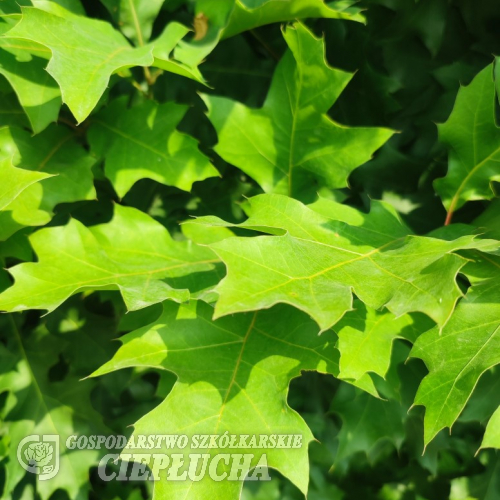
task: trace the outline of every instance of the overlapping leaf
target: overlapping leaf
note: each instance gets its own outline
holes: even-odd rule
[[[11,158],[3,156],[5,157],[0,162],[0,210],[8,210],[9,205],[24,191],[30,186],[40,181],[51,177],[50,175],[43,172],[30,171],[19,168],[13,167]]]
[[[340,415],[343,422],[341,430],[338,436],[339,444],[335,459],[338,462],[358,452],[370,453],[378,442],[382,440],[390,440],[399,449],[404,439],[404,420],[407,412],[398,401],[386,401],[378,399],[347,385],[343,385],[335,396],[332,402],[331,410]]]
[[[187,110],[186,106],[169,103],[159,105],[149,101],[130,109],[126,108],[126,99],[117,99],[93,119],[93,125],[89,132],[89,141],[94,152],[105,159],[105,173],[113,184],[119,196],[123,197],[136,181],[142,178],[148,178],[189,191],[195,181],[218,175],[217,171],[199,150],[195,139],[176,130],[178,124]]]
[[[500,449],[500,407],[493,415],[489,421],[485,433],[484,438],[481,445],[481,448],[496,448]]]
[[[307,444],[313,439],[312,433],[299,415],[289,407],[286,400],[289,382],[304,369],[337,374],[338,368],[334,347],[335,337],[332,332],[317,336],[318,326],[301,312],[286,306],[280,306],[270,311],[237,315],[211,322],[212,308],[202,302],[194,302],[188,307],[165,302],[163,314],[156,322],[122,337],[123,345],[111,360],[92,375],[100,375],[122,368],[133,366],[147,366],[174,372],[178,377],[178,381],[164,402],[133,425],[135,434],[225,434],[299,434],[303,436],[302,447],[294,449],[268,449],[238,448],[238,453],[253,453],[252,466],[256,465],[262,454],[266,452],[268,465],[288,477],[305,495],[309,479],[308,470]],[[159,480],[155,485],[155,494],[158,498],[207,500],[215,498],[237,498],[242,486],[241,482],[224,480],[217,482],[206,476],[199,481],[166,481],[161,471]],[[186,455],[192,451],[190,445],[183,449],[167,450]],[[218,448],[203,450],[211,455],[229,452]],[[228,466],[221,463],[219,473],[226,471]]]
[[[50,221],[55,206],[60,203],[94,199],[96,196],[91,169],[95,161],[77,141],[72,131],[66,128],[53,125],[42,133],[34,137],[24,130],[16,127],[0,127],[0,157],[7,161],[11,160],[25,171],[24,176],[47,178],[43,183],[34,183],[26,189],[9,204],[0,215],[0,240],[4,240],[23,227],[42,225]]]
[[[403,338],[413,342],[420,334],[432,327],[432,322],[423,316],[406,314],[398,317],[387,311],[377,311],[367,307],[359,300],[354,305],[354,310],[346,314],[334,327],[339,339],[337,347],[341,355],[339,364],[340,378],[351,380],[358,380],[368,372],[373,373],[385,378],[390,365],[393,343],[398,338]]]
[[[0,376],[0,391],[6,395],[6,401],[1,410],[2,425],[10,440],[3,498],[11,498],[15,487],[25,474],[25,470],[19,465],[17,457],[17,444],[25,437],[31,435],[58,435],[63,443],[71,434],[80,434],[102,433],[106,429],[99,414],[91,407],[90,394],[93,384],[79,382],[74,373],[69,374],[63,381],[54,382],[49,380],[49,370],[58,363],[61,352],[69,346],[66,342],[51,335],[42,327],[29,335],[22,335],[18,327],[11,316],[3,316],[1,325],[3,338],[7,344],[0,343],[0,358],[2,369]],[[51,480],[38,482],[37,490],[42,500],[46,500],[58,489],[65,489],[72,498],[80,498],[89,491],[88,470],[98,458],[99,454],[98,450],[75,450],[70,452],[61,449],[59,474]]]
[[[469,86],[460,89],[454,109],[447,122],[439,127],[440,140],[449,148],[449,163],[448,172],[445,178],[437,180],[435,184],[437,192],[439,193],[448,212],[448,223],[454,212],[470,200],[491,199],[494,195],[490,185],[493,180],[500,180],[500,129],[496,126],[495,113],[495,90],[492,64],[480,72]]]
[[[17,126],[25,128],[29,128],[30,124],[28,118],[13,92],[8,92],[0,94],[0,126]]]
[[[153,23],[161,8],[165,0],[102,0],[102,2],[107,8],[111,14],[115,22],[119,25],[122,32],[137,45],[142,46],[149,40],[152,31]]]
[[[211,52],[221,39],[230,37],[242,32],[268,24],[316,17],[334,19],[345,19],[364,23],[364,17],[360,14],[361,9],[355,6],[356,1],[335,1],[326,3],[322,0],[299,0],[279,2],[270,1],[224,0],[197,0],[195,6],[195,21],[196,37],[190,42],[183,42],[176,49],[175,53],[177,58],[194,66],[200,62]]]
[[[449,318],[461,293],[455,281],[456,276],[467,260],[453,253],[456,249],[481,248],[486,251],[497,249],[498,243],[487,240],[476,240],[474,236],[463,236],[451,241],[434,238],[413,236],[387,204],[373,202],[371,212],[367,215],[349,207],[325,200],[309,208],[299,202],[280,195],[261,195],[250,200],[248,210],[250,218],[239,226],[275,234],[271,236],[229,238],[210,246],[226,264],[229,274],[216,288],[220,296],[215,309],[215,317],[236,312],[263,309],[280,302],[291,304],[308,313],[325,329],[335,324],[352,306],[353,293],[368,306],[378,310],[383,306],[397,316],[413,311],[424,312],[442,327]],[[214,217],[199,218],[198,223],[218,225],[230,225]]]
[[[52,311],[70,296],[82,290],[103,289],[119,289],[130,309],[137,309],[169,298],[181,302],[189,299],[189,289],[195,292],[214,285],[220,277],[215,266],[217,259],[211,250],[196,245],[188,241],[174,241],[165,228],[145,214],[135,209],[116,205],[114,219],[109,223],[88,228],[76,220],[71,220],[66,226],[43,229],[33,234],[29,239],[38,257],[39,262],[19,264],[9,270],[15,281],[13,286],[0,295],[0,310],[15,311],[30,309],[44,309]]]
[[[425,406],[425,443],[429,443],[442,428],[452,426],[464,408],[482,374],[492,367],[500,363],[500,289],[495,278],[470,289],[465,298],[460,302],[450,320],[441,332],[436,328],[418,338],[412,351],[412,356],[422,358],[429,371],[429,375],[422,381],[415,399],[415,404]]]
[[[205,84],[204,78],[198,68],[198,64],[202,63],[202,58],[188,58],[182,51],[177,49],[188,43],[182,41],[183,37],[191,30],[178,22],[173,22],[168,24],[162,34],[150,44],[153,49],[152,51],[154,58],[154,66],[167,71],[192,79],[201,83]]]
[[[147,66],[152,64],[153,58],[149,47],[132,48],[125,38],[106,22],[75,15],[61,8],[51,12],[35,8],[23,7],[21,21],[8,32],[8,38],[30,40],[49,48],[53,54],[46,69],[60,86],[63,102],[68,105],[78,122],[83,121],[94,108],[107,87],[111,74],[120,69],[133,66]]]
[[[37,133],[43,130],[49,123],[54,122],[57,118],[61,104],[60,90],[53,78],[44,70],[48,62],[39,55],[44,54],[50,57],[50,51],[45,47],[32,42],[25,43],[19,40],[0,37],[0,73],[9,81],[30,121],[33,131]],[[13,26],[3,21],[0,24],[0,35],[2,35]]]
[[[351,74],[331,68],[325,62],[324,41],[316,38],[303,24],[298,23],[284,31],[284,36],[289,48],[277,67],[266,101],[261,109],[252,109],[226,98],[210,96],[203,96],[208,108],[208,116],[218,132],[218,143],[214,148],[225,160],[237,166],[257,181],[265,191],[300,197],[301,192],[323,186],[338,188],[347,186],[347,178],[352,170],[369,160],[374,152],[394,133],[386,129],[368,128],[349,128],[336,124],[325,114],[338,97],[351,78]]]

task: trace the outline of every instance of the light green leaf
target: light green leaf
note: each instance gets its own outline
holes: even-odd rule
[[[493,279],[469,290],[465,298],[460,302],[450,320],[441,332],[436,328],[426,333],[418,338],[411,353],[413,357],[422,358],[430,372],[421,383],[414,404],[425,406],[425,426],[424,439],[426,444],[430,442],[442,428],[452,426],[463,410],[482,374],[492,367],[500,363],[500,291],[497,280]]]
[[[489,421],[487,426],[481,446],[481,449],[488,448],[495,448],[500,449],[500,406],[493,415]]]
[[[151,35],[153,24],[165,0],[101,0],[111,14],[113,19],[120,27],[120,29],[135,45],[142,46],[148,41]]]
[[[64,11],[68,11],[74,14],[85,16],[86,12],[80,0],[31,0],[31,4],[35,7],[50,13],[59,14],[64,15]],[[25,0],[27,6],[29,5],[29,1]]]
[[[32,128],[35,133],[42,131],[50,123],[56,120],[58,115],[61,104],[60,90],[55,81],[45,70],[47,64],[45,59],[30,55],[33,51],[36,55],[40,51],[46,51],[50,55],[49,49],[33,43],[31,47],[21,44],[19,40],[0,37],[0,73],[9,81],[28,117]],[[0,25],[0,34],[4,34],[11,26],[3,21]]]
[[[342,19],[360,22],[365,21],[360,8],[356,7],[357,0],[340,1],[308,0],[299,0],[280,2],[274,2],[266,0],[236,0],[227,25],[222,36],[226,38],[257,27],[261,25],[307,18],[319,18]],[[205,2],[198,1],[200,5]]]
[[[27,170],[21,168],[17,168],[12,165],[12,161],[10,157],[5,157],[0,160],[0,210],[8,210],[9,205],[25,190],[30,186],[40,181],[52,176],[43,172],[35,172]]]
[[[435,187],[442,199],[444,205],[448,212],[447,222],[450,222],[454,211],[460,208],[468,201],[473,200],[490,199],[495,195],[490,186],[492,180],[500,180],[500,130],[495,123],[495,88],[493,78],[493,68],[490,64],[478,74],[469,86],[460,89],[452,112],[447,122],[439,126],[439,139],[449,148],[449,164],[447,176],[435,182]]]
[[[8,127],[0,128],[0,156],[12,156],[14,164],[25,169],[40,172],[45,172],[54,176],[49,182],[44,184],[44,193],[41,208],[50,212],[58,203],[95,199],[96,196],[91,169],[96,160],[77,142],[77,138],[71,130],[63,126],[53,125],[41,134],[33,137],[24,130],[14,127]]]
[[[390,366],[392,349],[394,341],[399,338],[407,339],[413,342],[419,334],[431,328],[433,323],[423,316],[405,314],[399,317],[385,310],[377,311],[366,307],[361,301],[356,301],[354,310],[346,314],[334,327],[339,339],[337,347],[340,352],[340,379],[358,380],[368,372],[375,373],[384,379]]]
[[[34,41],[50,49],[52,53],[52,57],[47,67],[47,71],[57,82],[61,89],[63,102],[67,104],[78,122],[82,122],[92,111],[107,87],[111,74],[121,69],[133,66],[149,66],[153,61],[151,48],[145,47],[133,49],[121,33],[116,31],[106,22],[75,15],[63,9],[58,10],[58,15],[34,8],[24,7],[22,11],[22,20],[8,33],[8,37]]]
[[[474,236],[464,236],[451,241],[427,237],[413,236],[389,205],[374,201],[369,215],[325,199],[318,208],[323,216],[295,200],[279,195],[261,195],[250,199],[248,209],[250,219],[238,226],[270,233],[277,236],[242,237],[228,238],[210,246],[226,264],[229,273],[216,288],[220,296],[215,308],[215,318],[232,313],[266,308],[281,302],[291,304],[311,315],[324,330],[335,324],[352,306],[353,293],[370,308],[379,309],[384,306],[396,316],[418,311],[427,314],[442,327],[449,318],[461,293],[455,281],[456,276],[467,260],[453,253],[459,249],[476,248],[491,251],[498,249],[498,242],[486,240],[476,240]],[[232,226],[214,217],[204,217],[194,222],[212,225]]]
[[[116,99],[93,119],[93,124],[89,131],[89,140],[93,151],[99,156],[105,159],[105,172],[120,197],[124,196],[134,183],[143,178],[147,178],[188,191],[194,182],[218,175],[217,171],[206,157],[199,151],[197,141],[190,136],[177,131],[176,128],[188,108],[174,103],[157,104],[151,101],[144,102],[138,106],[128,109],[126,99]]]
[[[47,211],[39,209],[43,198],[43,187],[41,183],[36,183],[27,189],[10,204],[4,211],[0,212],[0,241],[6,240],[25,227],[36,226],[41,226],[49,223],[52,217]]]
[[[38,175],[42,172],[46,173],[43,177],[52,177],[41,183],[33,184],[22,192],[6,209],[0,216],[0,240],[5,239],[23,227],[42,225],[50,221],[55,206],[60,203],[95,199],[96,196],[91,169],[95,161],[82,146],[78,144],[72,131],[66,128],[53,125],[42,133],[34,137],[24,130],[16,127],[0,127],[0,158],[12,158],[13,164],[33,172],[29,175]]]
[[[210,249],[195,245],[188,241],[174,241],[163,226],[138,210],[116,205],[114,219],[109,223],[87,228],[74,219],[65,226],[43,229],[30,236],[30,242],[38,258],[38,262],[21,264],[9,270],[16,283],[0,296],[0,310],[15,311],[30,309],[44,309],[52,311],[73,294],[83,290],[108,289],[119,289],[129,309],[134,310],[168,299],[172,299],[181,302],[189,299],[189,287],[194,292],[200,291],[200,287],[213,286],[219,277],[215,268],[217,258]]]
[[[319,186],[338,188],[347,186],[347,178],[352,170],[369,160],[374,152],[391,137],[393,131],[377,128],[349,128],[333,122],[326,114],[352,77],[349,73],[331,68],[326,64],[323,39],[317,39],[303,24],[297,23],[283,32],[289,48],[276,69],[268,95],[263,107],[259,109],[252,109],[230,99],[205,95],[204,99],[208,109],[208,116],[218,133],[218,143],[214,150],[227,161],[240,168],[259,183],[264,191],[296,196],[306,189],[317,191]]]
[[[177,58],[178,52],[177,47],[187,43],[182,41],[183,37],[191,30],[178,22],[171,22],[166,27],[162,34],[150,44],[153,48],[154,66],[167,71],[192,79],[201,83],[205,84],[204,78],[197,67],[199,61],[188,61],[184,62]]]
[[[270,311],[237,315],[211,322],[212,308],[201,302],[179,307],[166,301],[163,314],[155,323],[121,337],[123,344],[112,360],[96,371],[93,376],[132,366],[146,366],[171,371],[177,375],[178,379],[172,391],[163,402],[134,424],[134,434],[184,434],[190,437],[196,434],[244,435],[301,434],[302,445],[296,449],[262,448],[239,448],[237,453],[253,453],[252,468],[256,465],[262,454],[266,452],[268,465],[288,477],[305,495],[309,479],[308,444],[313,438],[312,433],[298,413],[287,405],[288,386],[291,379],[300,375],[302,370],[315,370],[325,373],[337,373],[333,332],[328,332],[319,337],[317,325],[300,312],[286,306],[280,306]],[[160,498],[191,500],[207,500],[239,497],[242,481],[214,481],[207,475],[197,482],[185,481],[166,481],[164,471],[159,473],[160,481],[155,482],[155,497]],[[230,448],[217,448],[202,450],[212,456],[218,453],[231,453]],[[181,453],[185,455],[194,452],[190,444],[184,449],[169,449],[167,453]],[[229,468],[221,462],[219,472],[223,473]]]

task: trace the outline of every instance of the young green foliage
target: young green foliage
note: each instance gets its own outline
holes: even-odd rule
[[[47,70],[60,86],[63,102],[67,104],[79,123],[87,117],[96,105],[107,87],[111,74],[121,69],[133,66],[147,66],[152,64],[153,60],[150,48],[132,48],[125,38],[106,22],[75,15],[62,8],[56,9],[55,13],[35,8],[23,7],[21,21],[8,32],[9,37],[15,39],[31,40],[48,48],[52,54]]]
[[[499,179],[498,64],[488,65],[499,49],[495,32],[496,2],[307,0],[2,0],[0,10],[0,312],[0,337],[0,497],[15,500],[140,500],[148,496],[158,500],[304,500],[374,499],[379,500],[497,500],[500,496],[499,426],[500,208],[496,194]],[[216,446],[143,450],[137,443],[122,452],[152,455],[249,453],[254,467],[265,452],[272,481],[171,480],[167,471],[153,468],[154,482],[102,481],[97,470],[100,450],[66,449],[64,442],[70,434],[124,434],[133,438],[144,435],[216,435]],[[38,482],[18,464],[18,443],[27,435],[61,435],[60,473],[52,480]],[[224,436],[255,434],[261,443],[275,434],[300,435],[297,448],[225,447]],[[230,472],[231,464],[223,460],[217,472]],[[109,341],[121,334],[121,346]]]
[[[391,137],[393,131],[377,128],[350,128],[339,125],[326,115],[352,77],[349,73],[329,67],[325,59],[324,40],[318,39],[300,22],[284,30],[283,34],[289,49],[278,64],[264,106],[259,109],[252,109],[230,99],[208,95],[203,96],[208,108],[208,116],[217,131],[218,142],[214,149],[223,159],[237,166],[260,184],[264,191],[299,197],[319,187],[339,188],[347,186],[347,178],[352,170],[369,160],[374,152]]]
[[[373,202],[371,213],[365,214],[333,202],[323,202],[320,207],[321,214],[293,199],[279,195],[261,195],[249,200],[249,219],[238,226],[273,234],[252,238],[238,237],[226,239],[210,246],[227,266],[228,274],[216,288],[220,296],[215,308],[215,317],[238,312],[267,308],[277,303],[288,303],[310,314],[324,330],[330,328],[352,307],[353,293],[369,307],[379,309],[384,306],[397,316],[410,312],[424,312],[442,328],[449,318],[461,293],[455,281],[456,275],[467,261],[453,252],[469,248],[481,248],[493,251],[499,247],[496,241],[478,240],[473,236],[463,236],[452,241],[412,235],[391,207],[383,203]],[[232,226],[214,217],[200,218],[197,223]]]
[[[316,324],[302,313],[287,306],[280,306],[274,310],[245,314],[211,321],[212,308],[202,302],[194,302],[188,307],[165,302],[163,314],[154,323],[122,337],[123,344],[112,359],[92,375],[100,375],[122,368],[133,366],[145,366],[172,371],[179,377],[176,384],[163,403],[136,423],[133,430],[137,434],[159,434],[214,435],[293,434],[302,436],[300,448],[288,449],[270,448],[266,450],[268,465],[284,474],[305,494],[309,480],[307,450],[312,434],[301,417],[288,406],[286,399],[290,380],[300,374],[301,370],[315,370],[325,373],[338,373],[334,344],[335,336],[330,332],[318,337]],[[163,476],[154,491],[161,498],[192,500],[219,498],[238,498],[243,484],[238,481],[224,479],[217,483],[207,476],[197,482],[185,481],[167,481]],[[189,446],[182,449],[174,448],[174,452],[186,455],[197,452]],[[203,451],[212,455],[229,452],[218,447]],[[218,474],[229,473],[228,465],[221,462]],[[251,448],[238,448],[238,453],[254,453]],[[252,468],[257,464],[260,456],[256,455],[252,460]],[[286,319],[280,322],[275,321],[276,314]]]
[[[441,332],[436,328],[422,335],[418,338],[412,351],[412,356],[422,358],[429,370],[429,374],[421,384],[415,399],[415,405],[425,405],[425,431],[424,440],[427,445],[442,428],[452,426],[464,408],[482,374],[490,368],[500,363],[500,324],[499,315],[500,289],[495,279],[471,289],[457,307],[449,322]]]
[[[89,132],[89,141],[93,151],[97,156],[105,158],[105,174],[111,180],[118,195],[122,198],[139,179],[149,178],[190,192],[193,182],[218,175],[217,171],[203,154],[199,151],[197,141],[190,136],[177,131],[176,127],[187,111],[187,107],[169,103],[158,105],[149,101],[128,110],[124,99],[115,99],[112,104],[94,117],[92,126]]]
[[[458,94],[454,109],[447,122],[439,127],[440,139],[449,149],[449,161],[448,172],[445,178],[436,181],[436,190],[440,195],[448,212],[447,222],[450,222],[454,211],[462,207],[469,200],[491,199],[494,195],[491,186],[491,182],[500,180],[499,168],[500,158],[500,130],[497,126],[495,116],[495,91],[491,64],[479,73],[467,87],[461,88]]]
[[[169,298],[179,302],[187,301],[190,296],[189,288],[197,292],[215,283],[217,279],[215,264],[218,260],[212,251],[187,241],[174,241],[165,228],[145,214],[135,209],[116,205],[112,222],[87,228],[76,220],[71,220],[66,226],[44,229],[32,235],[29,240],[39,259],[37,263],[24,263],[9,269],[16,283],[0,296],[0,311],[19,311],[29,309],[43,309],[52,311],[73,294],[83,290],[108,289],[119,289],[130,311],[141,308]],[[192,278],[197,274],[207,273],[206,277],[199,276],[198,280]]]

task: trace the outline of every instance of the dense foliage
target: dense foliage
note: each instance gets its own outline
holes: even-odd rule
[[[0,259],[0,385],[0,490],[4,499],[82,499],[236,500],[341,500],[496,500],[500,499],[500,299],[500,202],[496,195],[500,174],[500,130],[497,125],[500,72],[492,54],[500,54],[500,8],[496,0],[141,0],[1,0],[0,5]],[[38,481],[18,465],[17,444],[28,435],[188,434],[223,434],[302,434],[305,445],[298,449],[267,449],[271,482],[198,481],[102,482],[95,471],[103,450],[62,450],[60,473],[50,481]]]

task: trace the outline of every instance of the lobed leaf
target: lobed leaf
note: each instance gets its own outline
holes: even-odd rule
[[[500,305],[500,290],[496,280],[492,279],[470,289],[465,297],[458,305],[449,322],[441,332],[436,328],[424,334],[418,338],[411,353],[412,356],[422,358],[430,372],[422,381],[413,404],[426,406],[425,419],[424,440],[427,445],[442,428],[452,426],[464,408],[481,376],[487,370],[500,363]]]
[[[493,65],[489,65],[478,74],[469,86],[461,88],[456,99],[455,106],[447,122],[439,126],[439,139],[449,148],[449,163],[447,176],[435,182],[435,187],[442,199],[444,205],[448,212],[447,222],[450,222],[454,211],[460,208],[468,201],[472,200],[491,199],[494,195],[491,186],[491,181],[500,180],[499,166],[500,160],[500,129],[496,126],[495,115],[495,88],[493,78]]]
[[[225,160],[237,166],[260,184],[264,191],[300,197],[304,190],[316,190],[320,187],[339,188],[347,186],[347,178],[352,170],[369,160],[374,152],[390,138],[394,131],[378,128],[350,128],[337,124],[325,114],[334,103],[351,78],[351,74],[329,67],[325,61],[324,40],[316,38],[303,24],[297,23],[291,27],[286,28],[283,33],[289,48],[277,67],[264,106],[259,109],[252,109],[227,98],[208,95],[202,96],[208,108],[208,116],[217,131],[219,141],[214,150]]]
[[[474,235],[466,235],[450,241],[436,238],[415,236],[404,225],[391,207],[381,202],[373,202],[371,214],[364,214],[352,208],[324,200],[317,209],[321,214],[290,198],[278,195],[260,195],[249,200],[249,219],[238,226],[269,233],[275,236],[241,237],[228,238],[210,246],[227,266],[228,274],[216,288],[220,296],[215,308],[215,317],[238,312],[267,308],[277,303],[288,303],[310,314],[324,331],[335,324],[352,306],[353,293],[370,308],[379,309],[384,306],[397,317],[409,312],[424,312],[442,328],[453,312],[457,299],[462,295],[455,281],[456,275],[466,263],[466,259],[454,253],[458,250],[473,248],[495,251],[499,245],[494,241],[476,239]],[[199,218],[196,222],[211,225],[233,226],[214,217]]]
[[[73,294],[83,290],[108,289],[119,289],[129,309],[134,310],[168,299],[181,302],[190,299],[189,287],[194,293],[213,286],[218,278],[215,265],[218,260],[210,249],[198,246],[188,241],[174,241],[164,227],[139,210],[116,205],[113,220],[109,223],[88,228],[73,218],[66,226],[43,229],[30,236],[30,242],[39,259],[38,263],[24,263],[9,269],[15,281],[13,286],[0,295],[0,310],[15,311],[30,309],[43,309],[52,311]]]
[[[52,54],[47,70],[60,86],[63,102],[67,104],[79,123],[89,115],[106,89],[111,75],[121,69],[133,66],[150,66],[154,60],[149,47],[133,48],[122,35],[105,22],[72,14],[64,9],[58,9],[57,14],[32,7],[22,7],[22,20],[8,32],[8,38],[31,40],[50,49]]]
[[[195,139],[176,130],[188,107],[171,103],[157,104],[149,100],[128,110],[125,99],[117,99],[93,118],[89,134],[89,141],[94,153],[105,158],[105,173],[113,184],[118,195],[122,198],[136,181],[143,178],[149,178],[168,185],[175,186],[189,192],[194,182],[218,175],[217,171],[210,162],[199,150]]]
[[[273,310],[233,316],[212,321],[212,307],[202,302],[194,302],[188,306],[179,306],[165,301],[163,313],[156,322],[122,337],[123,344],[112,359],[95,372],[93,376],[102,375],[125,367],[146,366],[174,372],[178,379],[173,389],[162,403],[134,424],[134,434],[184,434],[190,437],[196,434],[240,435],[265,434],[300,434],[303,438],[301,448],[291,449],[270,448],[263,450],[239,448],[237,453],[253,453],[252,468],[256,465],[262,452],[266,453],[269,467],[275,468],[287,477],[305,494],[309,479],[308,444],[314,437],[303,419],[287,405],[288,386],[292,378],[299,376],[302,370],[315,370],[325,373],[338,373],[338,367],[334,345],[335,339],[333,331],[317,336],[318,327],[302,313],[287,306],[279,306]],[[155,494],[158,498],[205,500],[216,498],[238,498],[243,482],[223,480],[217,483],[207,476],[196,482],[165,480],[164,471],[154,476],[163,479],[155,483]],[[229,448],[218,447],[201,451],[212,456],[218,453],[229,453]],[[189,443],[185,449],[168,449],[169,453],[180,453],[186,456],[194,451]],[[228,472],[228,466],[221,462],[218,473]]]
[[[0,411],[3,429],[9,435],[11,442],[7,455],[5,486],[5,498],[14,498],[15,486],[25,477],[25,470],[20,467],[17,457],[17,445],[24,437],[32,435],[58,435],[63,443],[70,435],[79,434],[103,433],[107,431],[100,414],[93,409],[90,400],[90,394],[93,384],[79,382],[79,378],[72,372],[61,381],[54,382],[50,380],[49,371],[58,362],[63,351],[68,349],[68,342],[49,333],[43,327],[28,335],[21,331],[12,316],[2,316],[2,331],[7,332],[5,344],[0,342],[0,361],[2,368],[0,375],[0,390],[5,397],[5,402]],[[99,459],[99,450],[68,450],[61,448],[60,461],[60,472],[51,481],[40,481],[37,485],[37,492],[42,500],[48,500],[57,489],[64,489],[71,498],[80,498],[89,491],[88,470]]]
[[[488,448],[495,448],[500,449],[500,408],[496,410],[496,411],[491,418],[488,423],[481,446],[481,449]]]
[[[51,220],[54,208],[60,203],[95,199],[96,195],[91,168],[95,161],[77,141],[73,132],[66,128],[53,125],[37,136],[31,137],[29,133],[17,127],[0,127],[0,158],[10,159],[27,172],[32,171],[28,175],[48,178],[42,183],[34,183],[22,192],[0,215],[0,240],[4,240],[25,226],[36,226],[45,224]]]
[[[115,23],[119,25],[121,30],[125,36],[134,42],[135,45],[142,46],[150,39],[154,21],[160,11],[164,0],[101,0],[109,11]]]
[[[61,107],[61,95],[60,90],[53,78],[45,70],[46,60],[39,56],[45,52],[50,56],[50,50],[43,46],[33,43],[24,44],[19,40],[4,37],[0,37],[0,73],[7,79],[17,95],[20,103],[27,115],[34,133],[38,133],[45,129],[50,123],[56,121]],[[11,25],[5,22],[0,22],[0,36],[11,28]]]

